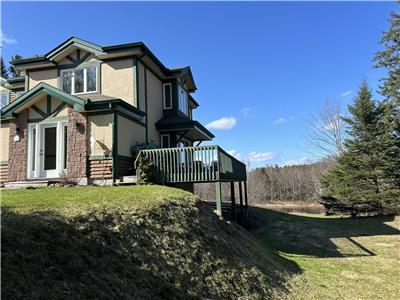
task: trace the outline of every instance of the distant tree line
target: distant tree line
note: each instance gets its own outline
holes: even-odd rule
[[[321,186],[319,180],[334,164],[334,160],[330,159],[324,159],[319,162],[305,165],[283,166],[271,166],[262,168],[258,168],[248,173],[249,198],[251,203],[256,204],[266,204],[272,202],[316,202],[320,197]]]
[[[328,172],[333,166],[335,162],[333,158],[328,158],[312,164],[288,166],[271,166],[253,169],[248,174],[248,178],[247,182],[248,188],[248,196],[249,204],[254,205],[263,205],[275,202],[310,203],[319,201],[321,194],[320,178]],[[215,189],[214,184],[195,184],[195,192],[202,200],[215,200]],[[222,187],[223,201],[230,202],[230,186],[226,182]],[[238,195],[237,186],[236,184],[236,195]]]

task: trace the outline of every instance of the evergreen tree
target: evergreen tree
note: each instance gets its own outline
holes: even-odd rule
[[[374,59],[378,68],[387,68],[388,74],[386,78],[382,79],[383,83],[381,87],[381,94],[391,101],[396,103],[400,107],[400,12],[393,12],[389,20],[390,22],[389,30],[383,33],[380,43],[384,48],[376,54]]]
[[[2,57],[0,58],[1,60],[1,77],[5,79],[8,79],[8,71],[4,63],[4,61]]]
[[[21,75],[21,71],[16,68],[12,65],[10,65],[8,69],[9,73],[13,76],[11,77],[20,77]],[[22,56],[17,54],[11,57],[11,61],[16,60],[22,59]]]
[[[344,119],[348,126],[347,132],[348,136],[345,142],[345,152],[339,157],[336,165],[327,176],[323,177],[322,181],[323,193],[322,202],[330,212],[339,212],[350,213],[353,215],[364,212],[374,212],[383,213],[383,207],[381,199],[382,189],[382,178],[381,161],[383,156],[380,150],[380,146],[382,134],[382,127],[380,123],[383,114],[381,108],[375,104],[370,89],[364,80],[360,86],[358,93],[353,104],[348,107],[349,112],[351,116]]]
[[[382,176],[381,183],[382,187],[381,200],[386,211],[391,212],[400,212],[400,111],[398,106],[393,102],[389,101],[385,101],[380,104],[380,109],[382,112],[382,119],[379,123],[379,129],[381,134],[380,141],[380,152],[379,152],[381,163],[380,167]]]
[[[385,187],[383,196],[383,200],[386,204],[396,211],[400,211],[400,12],[393,12],[389,20],[390,22],[389,30],[383,33],[380,44],[384,46],[384,50],[378,52],[375,56],[376,67],[385,68],[388,72],[387,77],[382,79],[383,84],[380,88],[380,93],[386,98],[380,105],[384,117],[380,123],[380,128],[382,132],[381,148],[383,181],[382,184]]]

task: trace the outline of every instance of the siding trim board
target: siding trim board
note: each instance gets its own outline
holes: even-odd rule
[[[145,98],[145,109],[146,113],[145,128],[145,139],[146,143],[150,142],[148,140],[148,104],[147,81],[147,68],[144,64],[144,80]]]
[[[139,99],[140,95],[139,84],[140,80],[139,82],[140,75],[139,77],[139,66],[138,59],[135,55],[133,59],[133,64],[135,67],[135,72],[134,76],[136,76],[135,89],[133,90],[136,90],[136,103],[135,103],[137,108],[140,109],[140,103]]]
[[[118,121],[117,114],[114,110],[112,117],[112,179],[114,184],[116,180],[118,173]]]

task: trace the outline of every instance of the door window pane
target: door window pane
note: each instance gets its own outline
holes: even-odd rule
[[[67,92],[67,93],[71,94],[72,90],[72,76],[73,72],[72,71],[68,71],[63,73],[62,80],[62,85],[63,91]]]
[[[95,67],[91,67],[86,69],[87,75],[86,73],[87,81],[87,92],[96,91],[96,69]]]
[[[56,169],[56,144],[57,128],[55,127],[48,127],[50,128],[45,128],[44,133],[44,170],[52,170]]]
[[[79,69],[74,71],[74,93],[82,93],[84,90],[84,71],[83,69]]]

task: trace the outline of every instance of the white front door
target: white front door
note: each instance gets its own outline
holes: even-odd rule
[[[57,160],[59,152],[57,148],[57,125],[41,125],[41,141],[40,156],[41,164],[40,169],[41,177],[52,178],[60,176],[57,171]]]
[[[66,174],[66,169],[66,122],[55,122],[53,123],[42,123],[30,124],[29,128],[28,137],[28,178],[56,178]]]

